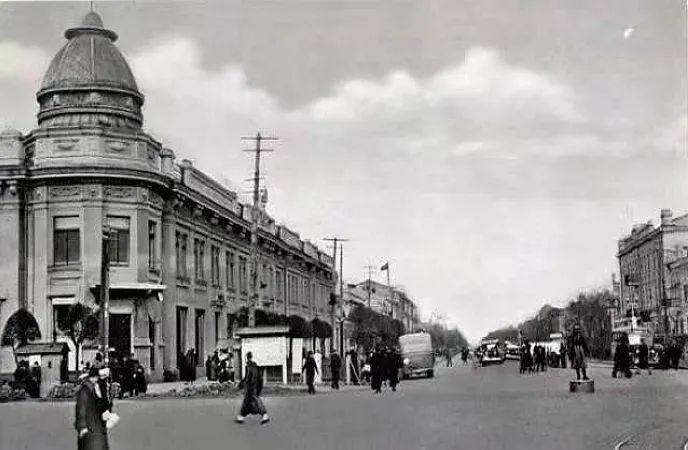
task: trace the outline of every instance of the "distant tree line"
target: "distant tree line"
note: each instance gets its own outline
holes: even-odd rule
[[[433,322],[434,323],[425,323],[420,325],[422,329],[423,329],[431,335],[432,343],[434,349],[439,350],[447,349],[455,353],[463,347],[468,347],[468,342],[462,332],[455,327],[453,328],[448,328],[445,324]]]
[[[576,323],[580,325],[588,343],[593,358],[608,359],[611,354],[612,332],[612,324],[606,309],[615,298],[609,289],[582,292],[574,299],[570,300],[564,308],[553,307],[547,304],[542,307],[535,316],[520,323],[516,326],[512,325],[489,332],[486,337],[507,340],[516,343],[520,341],[521,337],[530,341],[547,340],[551,333],[560,332],[566,335],[570,333],[570,328]],[[564,329],[560,329],[560,325],[563,321]],[[563,314],[564,320],[559,319]]]

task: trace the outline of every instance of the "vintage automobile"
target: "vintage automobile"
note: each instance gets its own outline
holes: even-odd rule
[[[415,376],[425,376],[431,378],[434,376],[435,356],[432,347],[432,343],[430,334],[424,332],[416,333],[406,334],[399,337],[399,344],[401,348],[401,355],[403,360],[402,377],[406,379]]]
[[[484,366],[495,364],[503,364],[506,358],[505,352],[500,347],[498,339],[483,339],[481,342],[477,352],[481,365]]]

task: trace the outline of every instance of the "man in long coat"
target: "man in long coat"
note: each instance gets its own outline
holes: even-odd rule
[[[384,368],[384,357],[382,353],[380,348],[376,348],[376,349],[371,356],[369,362],[371,370],[371,386],[372,390],[376,393],[381,393],[382,382],[384,376],[383,372]]]
[[[313,356],[313,352],[309,351],[307,355],[305,363],[302,370],[305,374],[306,382],[308,386],[308,394],[315,394],[314,382],[315,378],[315,374],[318,373],[317,364]]]
[[[572,361],[572,366],[575,370],[577,375],[577,379],[581,380],[581,371],[583,376],[583,380],[589,380],[586,373],[587,366],[586,362],[586,358],[589,354],[589,350],[586,342],[581,332],[581,328],[579,325],[575,325],[573,329],[573,334],[569,348],[571,363]]]
[[[107,411],[112,407],[107,392],[103,392],[99,379],[97,367],[91,367],[89,371],[88,378],[83,381],[77,395],[75,414],[75,426],[78,436],[78,450],[109,450],[106,424],[103,418],[103,413]]]
[[[261,415],[261,424],[265,424],[270,420],[265,407],[260,397],[263,385],[262,377],[259,368],[252,359],[252,353],[248,352],[246,356],[247,360],[246,365],[246,372],[244,377],[239,384],[239,388],[245,388],[245,393],[240,412],[236,419],[236,422],[243,423],[247,415]]]
[[[388,354],[387,361],[387,367],[389,383],[392,391],[396,392],[396,387],[399,382],[399,370],[403,366],[403,362],[400,353],[395,349],[391,349]]]

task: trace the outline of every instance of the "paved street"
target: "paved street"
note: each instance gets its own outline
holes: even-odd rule
[[[460,367],[439,369],[436,379],[405,382],[397,394],[387,391],[378,397],[366,390],[322,394],[317,396],[268,398],[266,402],[273,421],[263,427],[254,420],[241,426],[232,423],[239,399],[123,401],[116,405],[123,420],[111,434],[111,449],[154,449],[158,450],[195,449],[203,441],[203,450],[220,449],[388,449],[612,449],[627,437],[632,437],[620,448],[681,449],[688,436],[685,420],[688,402],[688,372],[658,372],[629,380],[611,379],[607,368],[592,369],[598,391],[594,394],[569,395],[567,382],[571,372],[553,369],[542,375],[519,376],[514,362],[502,366],[474,369]],[[73,403],[24,403],[0,405],[0,449],[74,449]]]

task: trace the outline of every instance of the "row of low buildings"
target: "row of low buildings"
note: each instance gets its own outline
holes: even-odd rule
[[[629,317],[637,317],[639,325],[648,330],[654,342],[663,343],[675,338],[684,341],[688,332],[688,215],[675,217],[670,209],[662,209],[660,215],[660,223],[656,226],[649,222],[634,226],[629,234],[618,241],[618,258],[620,278],[615,290],[618,290],[618,300],[612,311],[617,322]]]
[[[176,369],[178,355],[194,348],[200,368],[206,356],[219,347],[231,347],[239,309],[248,304],[251,207],[239,201],[237,194],[208,177],[186,160],[178,162],[173,151],[142,130],[144,98],[128,65],[114,43],[118,35],[104,27],[100,16],[90,11],[79,26],[65,31],[66,42],[51,62],[36,98],[39,104],[38,127],[26,134],[6,129],[0,136],[0,328],[4,329],[10,316],[23,307],[35,317],[44,341],[62,340],[64,333],[56,324],[75,302],[95,307],[99,299],[104,229],[116,230],[117,240],[110,240],[110,346],[123,355],[134,353],[155,380],[162,378],[163,369]],[[263,211],[258,235],[260,291],[258,307],[265,311],[312,320],[319,317],[329,322],[329,297],[338,279],[332,258],[288,228],[279,225]],[[0,374],[15,369],[11,347],[0,347]],[[73,371],[78,363],[72,350],[69,365]]]

